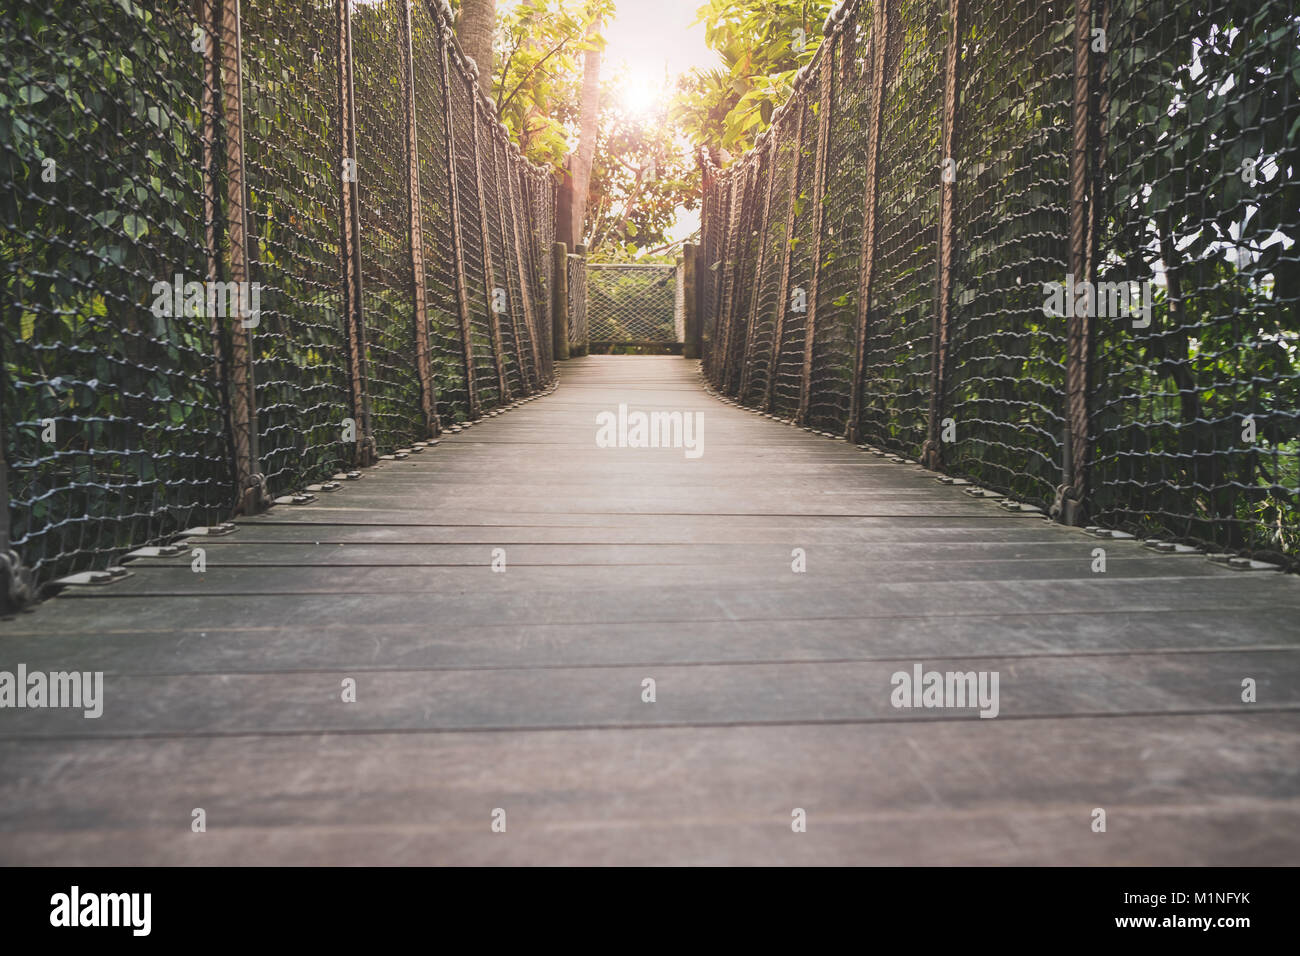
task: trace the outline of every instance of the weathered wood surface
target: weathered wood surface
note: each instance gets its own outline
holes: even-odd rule
[[[106,701],[97,721],[68,710],[0,710],[0,863],[976,863],[1196,864],[1300,863],[1300,580],[1226,570],[1198,556],[1161,555],[1004,511],[935,482],[932,475],[722,404],[700,390],[692,364],[674,357],[591,357],[565,362],[558,392],[473,427],[410,459],[384,463],[316,503],[241,521],[236,535],[205,540],[207,572],[193,573],[189,556],[133,561],[131,577],[102,589],[74,589],[0,625],[0,670],[104,670]],[[894,709],[889,676],[919,662],[928,670],[999,671],[999,717],[980,720],[972,710]],[[704,455],[693,461],[676,449],[597,449],[595,415],[619,407],[704,412]],[[1107,548],[1107,573],[1092,573],[1093,548]],[[806,549],[807,573],[791,572],[792,548]],[[207,833],[191,833],[191,810],[207,811]],[[1257,703],[1241,702],[1241,680],[1257,681]],[[807,811],[807,833],[791,832],[792,809]],[[341,680],[356,679],[357,703],[341,701]],[[1107,833],[1090,829],[1096,807],[1107,810]],[[506,833],[491,832],[493,809],[506,810]],[[493,548],[505,549],[506,572],[491,570]],[[643,679],[656,680],[656,702],[642,702]]]

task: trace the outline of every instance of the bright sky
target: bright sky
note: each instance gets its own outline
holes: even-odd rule
[[[694,67],[711,67],[717,65],[717,55],[705,45],[703,24],[691,26],[704,0],[617,0],[617,10],[614,21],[605,30],[608,43],[605,55],[613,66],[625,61],[632,75],[657,78],[662,77],[666,66],[670,77]]]

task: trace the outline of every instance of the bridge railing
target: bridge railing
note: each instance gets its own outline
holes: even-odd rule
[[[830,17],[819,50],[753,150],[721,171],[706,161],[700,272],[705,372],[723,392],[787,420],[905,456],[1046,509],[1061,519],[1300,565],[1300,255],[1300,8],[1294,0],[1208,5],[1182,0],[849,0]]]
[[[60,575],[106,568],[133,547],[165,543],[178,533],[314,489],[384,455],[410,450],[553,382],[547,256],[554,224],[554,180],[512,145],[452,37],[449,8],[428,2],[331,0],[204,0],[182,4],[135,0],[84,0],[72,5],[13,0],[0,41],[0,280],[3,284],[2,473],[9,505],[0,528],[0,601],[22,603]]]

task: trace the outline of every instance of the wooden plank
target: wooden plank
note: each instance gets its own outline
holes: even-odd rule
[[[0,743],[0,759],[9,771],[0,780],[0,863],[47,866],[51,858],[75,864],[245,865],[255,859],[287,864],[654,864],[1074,864],[1251,865],[1292,864],[1300,853],[1300,814],[1294,804],[1292,763],[1282,757],[1300,734],[1300,717],[1232,716],[1087,719],[1008,723],[991,735],[984,722],[843,726],[795,726],[684,730],[99,741],[62,744],[67,760],[59,773],[50,775],[44,747]],[[209,832],[196,840],[188,829],[188,809],[201,798],[209,812]],[[1114,832],[1107,837],[1090,832],[1088,812],[1096,804],[1110,808]],[[809,831],[791,838],[791,807],[808,809]],[[490,832],[491,810],[505,805],[509,838]],[[99,828],[70,830],[70,818],[103,822]],[[22,785],[39,776],[46,781],[38,792]],[[256,800],[244,788],[256,780]]]
[[[490,547],[508,543],[504,536],[486,544],[358,543],[300,541],[289,543],[212,542],[205,550],[207,567],[478,567],[490,564]],[[660,565],[695,567],[787,568],[791,562],[790,548],[782,544],[773,545],[696,543],[635,544],[565,543],[563,549],[546,544],[521,544],[510,541],[509,567],[606,567]],[[1058,542],[994,542],[970,539],[946,543],[945,565],[998,562],[1003,575],[1018,573],[1023,562],[1091,562],[1091,558],[1074,545]],[[813,548],[809,555],[814,564],[858,574],[893,564],[933,564],[933,543],[900,545],[893,542],[864,543],[857,545],[838,544]],[[1123,575],[1123,567],[1135,563],[1168,574],[1171,569],[1166,556],[1137,551],[1113,558],[1107,566]],[[192,557],[187,553],[174,557],[147,557],[128,561],[131,570],[189,569]],[[1216,569],[1197,555],[1175,557],[1180,575],[1218,575]]]
[[[1238,651],[1230,655],[1182,654],[1071,657],[930,659],[924,662],[859,661],[676,665],[658,664],[629,667],[437,669],[299,671],[264,674],[114,675],[104,681],[102,715],[90,721],[73,708],[10,710],[0,725],[0,739],[284,734],[575,729],[823,723],[868,724],[983,720],[978,707],[894,707],[892,675],[916,666],[940,672],[990,671],[999,673],[998,700],[983,711],[1004,722],[1033,718],[1300,711],[1300,652],[1292,651]],[[1240,699],[1241,674],[1254,675],[1266,704],[1246,705]],[[357,700],[351,706],[341,700],[342,678],[356,681]],[[656,700],[650,704],[641,697],[645,678],[656,681]]]
[[[1293,757],[1300,734],[1300,579],[1275,574],[1231,572],[1196,555],[1167,556],[976,501],[923,472],[707,399],[686,363],[654,356],[572,359],[558,393],[479,424],[410,459],[388,461],[306,507],[278,506],[227,536],[191,540],[206,549],[207,571],[195,575],[188,555],[131,562],[131,577],[102,589],[79,589],[1,623],[0,668],[104,670],[105,715],[89,721],[67,710],[0,710],[0,862],[91,862],[638,862],[914,862],[959,860],[1025,862],[1296,862],[1300,817]],[[594,447],[594,415],[619,405],[705,412],[704,458]],[[927,670],[999,671],[999,718],[891,706],[891,675],[919,663]],[[488,842],[491,809],[506,805],[517,843]],[[187,840],[189,807],[208,809],[210,842]],[[1101,839],[1089,829],[1091,807],[1107,806],[1117,840]],[[789,840],[790,808],[808,808],[810,841]],[[339,699],[343,677],[358,680],[357,704]],[[1241,702],[1242,677],[1257,681],[1258,703]],[[507,572],[491,571],[492,548],[506,548]],[[1107,549],[1107,572],[1092,572],[1094,548]],[[807,571],[790,569],[792,548],[806,550]],[[656,679],[656,702],[641,702],[644,678]]]
[[[833,589],[852,588],[865,578],[875,583],[932,583],[940,573],[944,582],[1019,582],[1027,593],[1038,584],[1097,578],[1089,551],[1081,548],[1071,557],[936,562],[932,557],[917,557],[909,562],[885,558],[839,562],[821,559],[815,548],[807,557],[810,569],[802,576],[791,571],[792,548],[772,557],[764,564],[728,562],[703,565],[649,564],[598,565],[573,561],[529,565],[510,562],[511,549],[500,548],[506,571],[492,571],[493,549],[483,548],[474,566],[415,565],[391,560],[381,564],[279,564],[274,575],[257,565],[208,563],[205,573],[193,572],[187,561],[171,566],[132,566],[134,574],[113,586],[113,596],[167,596],[353,594],[419,594],[428,590],[468,592],[479,588],[497,598],[546,588],[580,595],[586,588],[619,592],[641,588],[666,589],[686,599],[741,588],[802,589],[811,586],[825,590],[829,601]],[[1201,559],[1152,557],[1110,558],[1105,576],[1109,582],[1139,580],[1181,581],[1204,578],[1206,588],[1223,584],[1224,571]],[[71,588],[64,597],[96,595],[99,586]]]
[[[1219,611],[1098,612],[1049,618],[1030,615],[989,615],[978,618],[978,643],[971,641],[972,618],[895,617],[868,622],[851,619],[804,621],[695,621],[684,627],[679,622],[477,625],[456,629],[432,627],[422,618],[389,616],[368,630],[360,641],[353,621],[314,618],[307,622],[289,618],[280,623],[218,624],[179,616],[158,622],[155,628],[126,619],[119,628],[89,616],[63,616],[57,634],[45,628],[23,631],[21,622],[5,638],[10,663],[21,660],[31,669],[57,670],[75,656],[78,667],[114,674],[264,673],[286,670],[423,670],[457,668],[608,667],[659,664],[815,662],[962,659],[1183,653],[1232,654],[1240,650],[1295,649],[1295,642],[1275,636],[1292,624],[1294,609],[1260,608]]]
[[[1266,604],[1300,613],[1300,596],[1289,586],[1279,595],[1278,581],[1245,575],[1231,587],[1212,588],[1202,579],[1170,578],[1101,581],[1060,579],[1027,584],[1019,581],[944,581],[932,574],[929,580],[841,587],[747,588],[715,593],[705,589],[690,593],[695,603],[687,605],[651,582],[636,588],[592,589],[576,579],[571,589],[524,589],[512,595],[494,595],[477,589],[463,593],[367,593],[341,587],[322,592],[308,589],[306,600],[287,600],[283,594],[209,595],[161,600],[149,597],[111,596],[115,587],[77,597],[59,597],[57,610],[41,611],[53,631],[70,619],[100,620],[105,628],[140,626],[155,628],[175,619],[223,624],[349,623],[363,632],[413,618],[451,629],[486,625],[573,624],[677,622],[681,624],[715,620],[794,621],[855,620],[869,622],[902,617],[971,619],[1004,614],[1040,615],[1091,615],[1101,608],[1112,614],[1152,611],[1190,611],[1249,610]],[[1293,634],[1281,633],[1269,639],[1295,639]],[[981,623],[972,620],[971,631],[978,631]]]

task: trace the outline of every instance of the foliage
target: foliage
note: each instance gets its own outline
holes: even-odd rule
[[[721,146],[733,153],[744,152],[770,123],[773,111],[789,96],[796,71],[813,59],[822,37],[822,25],[833,4],[830,0],[710,0],[697,12],[706,29],[706,43],[720,55],[724,66],[712,71],[695,70],[682,78],[677,109],[678,122],[698,146]]]
[[[1300,104],[1300,53],[1296,22],[1284,5],[1235,2],[1219,4],[1212,19],[1200,18],[1186,0],[1141,4],[1126,0],[1117,11],[1130,32],[1117,38],[1127,52],[1114,86],[1108,122],[1125,132],[1110,159],[1107,233],[1109,256],[1103,266],[1111,277],[1140,278],[1158,273],[1164,287],[1150,331],[1131,335],[1103,328],[1098,345],[1107,373],[1099,384],[1099,471],[1122,480],[1132,469],[1125,456],[1140,453],[1147,473],[1138,494],[1122,501],[1114,492],[1102,503],[1128,522],[1146,531],[1167,524],[1169,515],[1185,516],[1184,532],[1237,549],[1295,553],[1300,546],[1300,454],[1296,414],[1300,403],[1300,272],[1294,265],[1300,231]],[[1250,415],[1258,430],[1254,442],[1242,441],[1243,420]],[[1253,183],[1239,172],[1247,161],[1259,167]]]
[[[689,156],[689,148],[670,119],[667,105],[653,113],[639,114],[624,107],[616,92],[624,79],[618,76],[603,87],[596,153],[589,193],[588,216],[589,250],[596,258],[611,261],[633,258],[638,252],[665,244],[667,230],[672,227],[680,210],[697,208],[699,200],[699,171]]]
[[[507,10],[499,9],[493,78],[494,100],[503,121],[529,160],[559,168],[571,151],[576,135],[584,54],[590,49],[604,47],[603,36],[591,41],[586,35],[595,18],[613,15],[614,0],[523,0]]]

